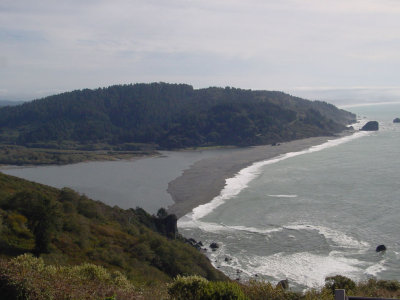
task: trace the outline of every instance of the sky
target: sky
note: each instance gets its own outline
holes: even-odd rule
[[[213,86],[230,86],[247,89],[282,90],[296,95],[313,97],[334,90],[348,91],[369,90],[400,93],[400,0],[175,0],[57,0],[0,0],[0,100],[27,100],[71,90],[141,82],[157,82],[186,83],[198,88]]]

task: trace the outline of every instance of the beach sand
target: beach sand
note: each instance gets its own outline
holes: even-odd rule
[[[286,153],[300,151],[325,142],[336,137],[314,137],[282,143],[276,146],[266,145],[235,149],[234,151],[225,152],[218,156],[201,160],[195,163],[180,176],[169,183],[167,190],[175,203],[168,208],[168,212],[174,214],[179,218],[189,213],[197,206],[210,202],[214,197],[218,196],[225,185],[225,180],[233,177],[242,169],[256,162],[273,158]]]

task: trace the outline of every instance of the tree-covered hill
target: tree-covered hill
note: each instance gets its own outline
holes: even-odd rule
[[[154,144],[161,148],[175,148],[222,145],[249,145],[264,144],[320,135],[329,135],[342,131],[345,125],[355,119],[354,115],[323,102],[303,100],[281,92],[244,90],[233,88],[217,88],[195,89],[191,86],[182,84],[153,83],[149,84],[119,85],[93,90],[78,90],[31,101],[18,106],[0,108],[0,142],[4,144],[16,144],[28,146],[50,143],[56,144],[70,141],[82,144],[97,143],[105,143],[114,145],[128,143],[137,143]]]
[[[25,253],[31,253],[44,259],[46,263],[61,265],[73,265],[85,263],[91,263],[124,273],[136,285],[158,284],[170,281],[174,276],[196,274],[214,280],[226,280],[225,275],[213,268],[208,259],[196,249],[185,242],[183,238],[176,234],[176,217],[167,214],[162,209],[157,216],[151,216],[140,208],[125,210],[116,207],[112,208],[100,202],[89,199],[69,189],[60,190],[0,173],[0,257],[10,258]]]

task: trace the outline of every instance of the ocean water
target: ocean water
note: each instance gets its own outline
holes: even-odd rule
[[[392,122],[395,117],[400,117],[400,104],[357,106],[345,108],[360,115],[360,126],[368,120],[377,120],[381,124],[378,132],[360,132],[299,152],[286,154],[271,160],[259,162],[242,170],[233,178],[228,179],[220,195],[207,204],[198,207],[178,221],[178,228],[183,235],[201,241],[207,249],[206,253],[215,266],[234,279],[246,280],[250,278],[267,280],[275,283],[286,278],[294,289],[300,289],[323,286],[325,277],[340,274],[360,281],[371,277],[400,280],[400,158],[400,125]],[[381,244],[387,245],[387,252],[376,253],[375,248]],[[208,247],[211,242],[217,242],[220,247],[214,252]]]

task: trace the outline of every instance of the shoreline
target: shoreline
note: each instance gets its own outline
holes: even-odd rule
[[[226,179],[234,177],[239,171],[257,162],[271,159],[290,152],[296,152],[310,148],[310,147],[322,144],[328,140],[337,139],[350,134],[354,132],[344,131],[343,133],[333,136],[314,137],[290,141],[281,143],[275,146],[269,145],[256,146],[244,148],[238,148],[228,153],[223,153],[215,157],[207,158],[196,162],[188,169],[184,170],[182,175],[169,182],[167,191],[175,203],[167,208],[168,213],[175,214],[178,219],[191,212],[195,208],[199,206],[210,202],[221,193],[226,183]]]

